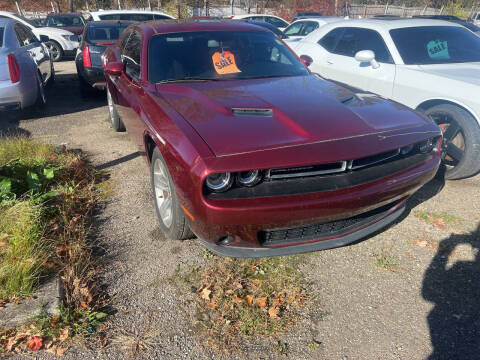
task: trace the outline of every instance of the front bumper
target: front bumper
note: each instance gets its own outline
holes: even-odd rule
[[[433,154],[428,160],[411,168],[402,170],[392,175],[351,187],[334,190],[284,196],[243,199],[203,199],[203,209],[194,209],[195,216],[190,222],[191,229],[211,250],[223,255],[235,257],[257,257],[283,255],[324,249],[341,246],[358,240],[375,232],[392,222],[403,212],[405,200],[423,185],[434,177],[440,164],[440,154]],[[333,236],[325,236],[291,239],[277,243],[262,242],[261,233],[271,229],[290,229],[298,227],[327,223],[358,216],[388,205],[393,204],[389,210],[367,223],[363,223],[342,233],[337,233]],[[216,241],[229,235],[235,239],[227,245],[219,245]]]

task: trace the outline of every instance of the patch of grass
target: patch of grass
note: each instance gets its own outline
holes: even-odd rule
[[[24,327],[16,330],[3,330],[5,342],[0,342],[0,352],[9,352],[11,343],[29,347],[27,340],[32,337],[32,332],[36,332],[33,343],[37,346],[48,338],[55,340],[54,334],[47,332],[67,328],[71,329],[70,335],[85,335],[95,330],[95,324],[105,317],[100,310],[104,304],[102,294],[97,284],[98,267],[92,257],[91,244],[87,241],[90,218],[94,208],[100,199],[102,191],[95,185],[102,182],[102,176],[83,160],[80,154],[58,149],[50,145],[28,139],[1,139],[0,144],[0,303],[16,300],[30,295],[45,276],[57,272],[62,280],[65,295],[61,314],[59,318],[36,319],[27,332]]]
[[[398,271],[398,262],[396,258],[383,252],[383,253],[375,255],[374,260],[374,262],[375,266],[379,267],[379,268],[394,272]]]
[[[241,339],[246,337],[271,336],[284,332],[297,322],[300,308],[306,304],[308,297],[307,285],[298,268],[304,256],[292,256],[261,259],[235,259],[213,256],[206,267],[191,267],[190,271],[182,276],[185,283],[196,294],[197,312],[197,321],[196,329],[206,336],[208,344],[217,349],[225,351],[234,349],[241,343]]]
[[[462,222],[460,218],[445,212],[438,213],[430,212],[425,210],[421,209],[414,212],[414,216],[421,220],[425,222],[436,226],[442,229],[446,229],[448,223],[452,225]]]

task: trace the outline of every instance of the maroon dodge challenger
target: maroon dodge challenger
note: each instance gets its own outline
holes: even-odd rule
[[[399,104],[370,94],[360,93],[324,80],[311,73],[285,44],[266,29],[245,23],[211,22],[152,22],[130,26],[122,35],[117,44],[106,51],[104,60],[111,125],[117,132],[126,129],[150,165],[152,186],[158,218],[165,235],[173,239],[183,239],[195,235],[211,250],[230,257],[260,257],[305,252],[342,246],[372,234],[395,220],[404,211],[406,199],[434,176],[440,163],[441,131],[433,122]]]

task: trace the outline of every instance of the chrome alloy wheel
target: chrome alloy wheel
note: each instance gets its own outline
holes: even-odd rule
[[[173,220],[172,193],[166,169],[163,163],[160,159],[156,159],[154,163],[154,174],[153,179],[155,195],[155,202],[162,221],[167,228],[171,228]]]
[[[53,61],[58,61],[60,57],[60,51],[58,47],[54,44],[51,42],[46,42],[45,44],[47,47],[49,51],[51,57]]]

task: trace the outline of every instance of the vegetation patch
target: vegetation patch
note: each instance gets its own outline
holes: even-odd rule
[[[429,212],[425,210],[421,209],[414,212],[414,216],[421,220],[425,222],[433,225],[443,230],[447,229],[447,225],[455,225],[460,223],[461,219],[453,215],[444,212],[440,213]]]
[[[376,254],[374,257],[374,263],[376,267],[386,270],[394,272],[398,271],[398,262],[396,258],[384,252],[380,253],[382,254]]]
[[[62,281],[65,295],[60,315],[53,317],[44,315],[19,329],[0,330],[0,353],[56,348],[56,344],[70,338],[94,333],[106,314],[100,311],[104,303],[104,298],[97,284],[100,269],[92,257],[91,247],[87,240],[89,221],[94,208],[104,191],[96,186],[103,181],[100,175],[86,163],[80,154],[61,149],[30,139],[19,138],[15,139],[1,139],[0,146],[0,305],[30,296],[37,286],[54,273],[58,273]]]
[[[309,292],[305,281],[299,269],[303,256],[292,256],[261,259],[235,259],[213,256],[205,267],[194,267],[187,273],[180,277],[191,290],[196,294],[197,314],[197,320],[196,328],[202,335],[206,335],[207,343],[215,349],[222,351],[237,349],[243,338],[263,336],[269,337],[284,332],[297,322],[300,309],[305,306],[309,298]]]

